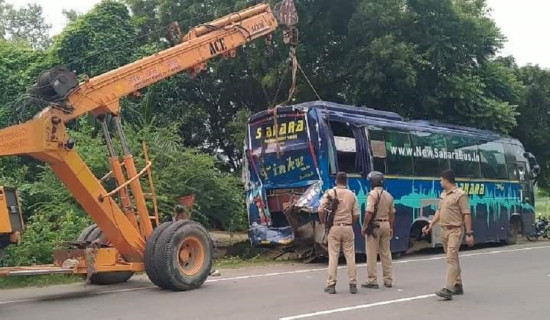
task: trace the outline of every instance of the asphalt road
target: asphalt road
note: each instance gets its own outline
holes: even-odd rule
[[[107,287],[87,286],[80,284],[41,288],[0,290],[0,319],[32,319],[41,320],[58,319],[99,320],[105,319],[154,320],[174,319],[187,320],[225,319],[229,320],[262,319],[288,320],[299,319],[404,319],[411,320],[439,319],[498,320],[507,319],[550,319],[550,306],[548,299],[550,284],[550,241],[510,246],[505,246],[461,251],[465,295],[456,297],[451,301],[443,301],[432,294],[444,284],[445,261],[442,253],[434,253],[410,255],[394,261],[395,282],[394,288],[368,289],[359,288],[358,295],[349,295],[345,265],[340,268],[336,295],[328,295],[322,292],[327,271],[324,264],[295,264],[275,265],[234,270],[222,270],[222,276],[209,279],[201,289],[187,292],[167,292],[153,287],[146,277],[138,277],[125,284]],[[366,279],[366,269],[364,264],[358,267],[360,283]]]

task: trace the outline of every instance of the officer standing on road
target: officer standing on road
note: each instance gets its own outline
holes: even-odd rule
[[[395,209],[393,196],[388,192],[383,189],[384,183],[384,175],[376,171],[371,171],[367,177],[371,185],[371,191],[367,198],[367,205],[362,232],[366,239],[367,265],[368,280],[361,286],[365,288],[379,288],[377,277],[377,257],[379,253],[382,265],[384,285],[389,288],[393,286],[392,269],[392,260],[390,246],[390,241],[393,236],[393,228],[395,217]]]
[[[356,278],[357,274],[355,260],[354,235],[353,225],[357,222],[359,217],[358,200],[355,194],[347,188],[348,179],[347,174],[343,172],[339,172],[336,177],[336,188],[327,190],[321,200],[319,213],[321,221],[325,221],[326,210],[329,202],[328,197],[336,197],[338,200],[338,205],[335,211],[333,223],[328,235],[328,244],[329,262],[327,286],[324,291],[330,294],[336,294],[335,288],[337,277],[337,271],[340,249],[342,248],[344,253],[348,270],[350,293],[357,294],[357,282]]]
[[[442,229],[441,238],[443,247],[446,254],[447,266],[446,287],[437,292],[436,295],[450,301],[453,295],[459,295],[463,294],[463,290],[458,253],[462,242],[463,232],[462,228],[465,224],[466,234],[466,242],[471,248],[474,244],[474,241],[470,211],[469,199],[466,193],[455,185],[455,173],[451,170],[446,170],[441,175],[441,185],[444,190],[441,195],[438,209],[432,221],[422,230],[426,234],[431,231],[434,225],[439,221]]]

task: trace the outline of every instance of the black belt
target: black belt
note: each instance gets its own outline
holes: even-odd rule
[[[442,228],[449,229],[463,228],[461,227],[463,226],[448,225],[443,225]]]
[[[387,222],[390,220],[386,219],[377,219],[374,221],[381,222]]]
[[[352,226],[352,224],[342,223],[337,223],[339,224],[334,224],[334,226]]]

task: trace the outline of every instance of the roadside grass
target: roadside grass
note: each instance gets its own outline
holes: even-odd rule
[[[4,277],[0,278],[0,289],[8,289],[30,287],[45,287],[53,285],[70,284],[70,283],[81,282],[85,281],[81,277],[72,275],[58,275],[46,275],[32,276]]]
[[[257,248],[251,247],[249,241],[243,241],[234,244],[228,248],[224,255],[214,260],[214,269],[223,268],[236,268],[248,266],[261,265],[277,263],[281,263],[281,261],[275,261],[269,254],[272,250],[268,248]]]
[[[538,189],[535,198],[535,210],[537,214],[541,214],[549,218],[550,218],[550,195]]]

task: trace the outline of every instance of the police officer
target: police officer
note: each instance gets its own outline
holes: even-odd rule
[[[384,175],[376,171],[371,171],[367,177],[371,186],[371,191],[367,198],[367,205],[362,232],[366,239],[367,265],[368,278],[366,283],[362,284],[362,287],[369,288],[379,288],[377,277],[377,257],[379,253],[382,265],[384,285],[389,288],[393,286],[392,267],[392,260],[390,246],[390,241],[393,236],[393,228],[395,217],[395,209],[393,196],[388,192],[383,189],[384,183]],[[371,235],[367,230],[369,223],[373,223],[374,228]]]
[[[465,224],[466,234],[466,242],[471,248],[474,244],[472,226],[472,222],[470,212],[469,198],[465,192],[456,186],[455,179],[455,173],[451,170],[446,170],[441,175],[441,185],[444,190],[441,195],[437,211],[432,221],[422,230],[426,234],[431,231],[434,225],[439,221],[442,229],[441,238],[446,257],[447,263],[446,287],[437,292],[436,295],[450,301],[453,295],[459,295],[464,293],[462,285],[461,272],[458,253],[462,242],[463,232],[463,227]]]
[[[357,222],[359,217],[358,200],[354,192],[346,188],[348,183],[347,174],[343,172],[339,172],[336,177],[336,187],[325,192],[320,204],[320,215],[321,221],[325,221],[324,216],[325,216],[328,203],[328,195],[332,197],[336,196],[339,202],[334,214],[333,226],[330,229],[328,236],[328,244],[329,262],[327,286],[324,291],[330,294],[336,294],[335,288],[337,276],[338,259],[341,247],[344,253],[348,270],[349,283],[350,293],[357,294],[357,289],[354,238],[353,224]]]

